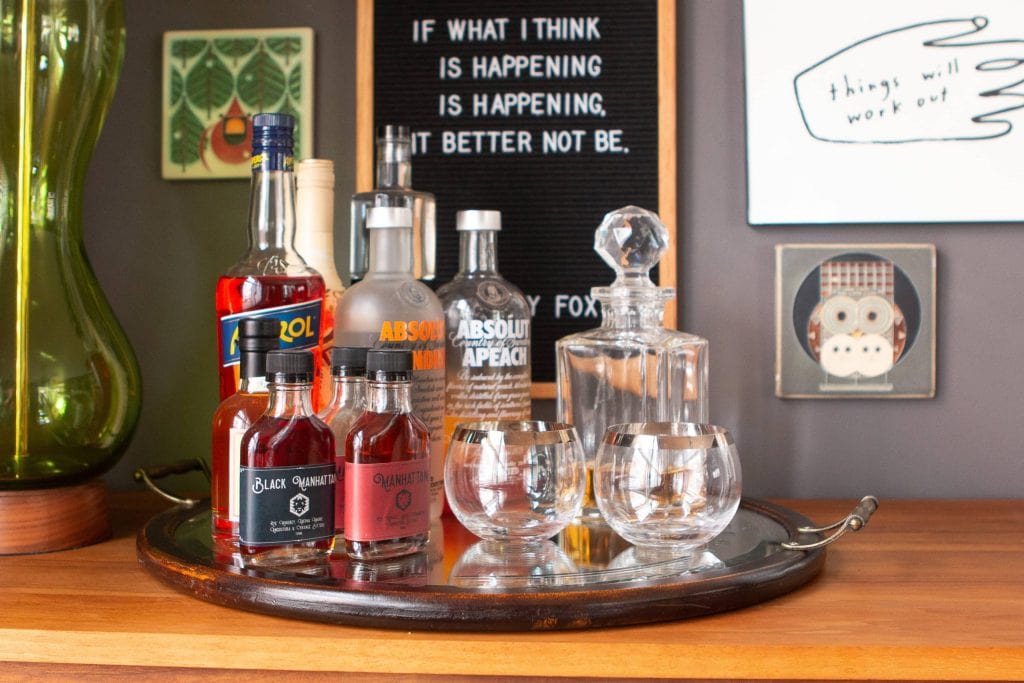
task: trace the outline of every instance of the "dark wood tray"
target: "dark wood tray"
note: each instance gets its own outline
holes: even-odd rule
[[[137,535],[137,552],[140,563],[159,579],[199,598],[223,605],[279,616],[349,625],[407,629],[502,631],[573,629],[647,623],[695,617],[749,606],[790,592],[814,578],[824,565],[825,549],[784,550],[780,543],[814,537],[797,530],[811,523],[787,508],[746,497],[731,525],[702,552],[688,558],[645,557],[601,523],[573,525],[533,554],[481,544],[454,519],[436,521],[428,551],[399,560],[363,564],[334,556],[321,562],[287,570],[249,569],[229,553],[214,547],[210,534],[210,510],[205,504],[173,508],[154,517]]]

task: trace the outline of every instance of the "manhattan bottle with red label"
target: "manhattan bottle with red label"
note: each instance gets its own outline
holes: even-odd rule
[[[310,351],[271,351],[267,356],[267,376],[270,383],[270,400],[266,411],[244,435],[241,445],[239,551],[246,564],[261,565],[288,564],[316,559],[330,553],[334,534],[333,512],[336,475],[334,440],[330,428],[314,415],[310,393],[313,379],[314,358]]]
[[[370,234],[370,267],[365,278],[345,291],[336,309],[336,345],[407,349],[412,352],[412,378],[411,398],[413,409],[429,430],[432,461],[431,496],[431,515],[440,518],[444,499],[443,468],[444,457],[445,325],[441,303],[431,289],[413,276],[410,243],[412,236],[412,212],[405,208],[372,207],[368,212],[367,224]]]
[[[220,391],[221,401],[237,391],[239,379],[238,323],[244,317],[271,317],[279,320],[281,349],[316,349],[321,343],[320,324],[325,287],[322,277],[294,249],[295,220],[295,185],[293,169],[293,140],[294,118],[286,114],[264,113],[253,116],[252,180],[249,216],[249,247],[245,254],[217,281],[216,298]]]
[[[367,409],[349,431],[346,445],[344,526],[347,552],[350,557],[361,560],[375,560],[414,553],[424,549],[429,538],[430,508],[431,459],[428,428],[413,412],[410,389],[412,384],[412,353],[407,350],[374,349],[367,353],[367,379],[369,391]]]

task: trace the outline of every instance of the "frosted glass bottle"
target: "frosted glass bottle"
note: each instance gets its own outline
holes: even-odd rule
[[[497,211],[470,210],[457,212],[456,225],[460,235],[460,268],[454,279],[437,290],[446,315],[446,366],[445,444],[449,441],[458,423],[479,420],[529,420],[531,415],[530,389],[531,383],[530,331],[531,313],[529,304],[520,290],[502,277],[497,270],[497,234],[501,227],[501,214]]]
[[[366,221],[370,233],[369,252],[369,269],[364,279],[347,289],[340,300],[336,314],[335,345],[411,349],[413,359],[412,409],[426,424],[430,432],[431,460],[431,518],[440,518],[444,499],[443,477],[444,391],[445,374],[444,315],[440,301],[431,289],[412,275],[412,211],[406,208],[370,207]]]
[[[588,471],[588,488],[584,506],[584,516],[600,516],[593,497],[592,476],[593,465],[599,443],[607,427],[615,423],[663,421],[680,422],[708,422],[708,342],[704,338],[663,327],[664,304],[675,296],[674,288],[656,286],[648,275],[668,247],[668,231],[655,213],[631,205],[607,214],[595,234],[595,251],[618,273],[611,286],[592,288],[592,296],[602,304],[602,326],[564,337],[556,342],[557,389],[557,419],[575,424],[584,447]]]
[[[412,211],[412,223],[411,238],[407,247],[410,252],[411,271],[416,279],[434,280],[436,271],[436,203],[434,195],[412,189],[412,151],[410,130],[407,126],[387,125],[378,130],[376,152],[376,180],[374,189],[353,195],[351,206],[350,261],[351,280],[357,281],[365,276],[370,266],[369,244],[370,235],[366,220],[368,209],[372,207],[405,207]]]
[[[334,343],[334,319],[336,307],[345,288],[337,271],[334,252],[334,192],[335,178],[333,161],[324,159],[304,159],[295,165],[296,197],[296,228],[294,241],[295,249],[311,267],[320,273],[324,281],[325,289],[321,319],[321,343],[316,354],[318,366],[318,390],[314,392],[318,402],[314,407],[319,411],[331,400],[333,388],[332,378],[331,350]]]

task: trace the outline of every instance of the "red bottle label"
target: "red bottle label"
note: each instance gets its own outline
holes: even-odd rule
[[[346,539],[363,542],[388,540],[427,533],[430,526],[430,458],[380,464],[356,464],[346,461],[344,477],[344,526]]]

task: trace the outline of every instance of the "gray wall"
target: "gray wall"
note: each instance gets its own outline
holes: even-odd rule
[[[1017,225],[927,225],[752,228],[746,224],[742,20],[740,0],[680,0],[678,14],[679,206],[681,327],[711,341],[711,410],[714,421],[732,428],[742,453],[746,493],[760,496],[855,497],[869,492],[884,497],[1021,497],[1024,490],[1024,450],[1013,426],[1022,416],[1024,304],[1018,254],[1024,253],[1024,231]],[[354,12],[350,3],[333,1],[128,1],[128,54],[120,86],[90,170],[85,216],[87,245],[92,263],[141,360],[145,396],[142,418],[129,452],[107,478],[114,487],[130,486],[130,473],[138,464],[208,453],[209,419],[216,405],[213,292],[216,276],[244,250],[247,185],[244,181],[167,182],[159,178],[160,39],[164,29],[312,25],[317,31],[316,153],[338,163],[338,235],[348,234],[344,199],[353,189]],[[938,392],[935,400],[780,400],[773,396],[774,329],[773,324],[774,244],[786,242],[859,242],[935,242],[939,255],[938,328]],[[540,415],[552,413],[548,404],[536,406]]]

